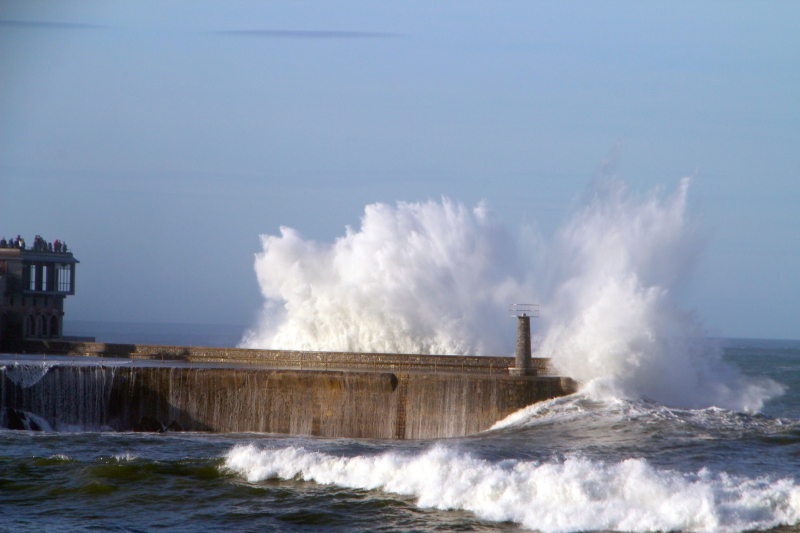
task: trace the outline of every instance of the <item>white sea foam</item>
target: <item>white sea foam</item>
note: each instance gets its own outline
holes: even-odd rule
[[[63,454],[55,454],[50,456],[49,455],[48,459],[57,461],[62,462],[71,462],[76,461],[67,455]]]
[[[647,397],[671,406],[696,408],[715,405],[734,410],[755,411],[784,389],[772,380],[745,377],[721,359],[720,347],[698,340],[705,334],[699,320],[676,304],[673,291],[685,284],[703,240],[687,211],[688,177],[669,195],[659,189],[644,197],[632,194],[621,180],[599,178],[560,231],[548,242],[527,228],[517,240],[495,220],[482,204],[472,209],[450,201],[367,205],[359,231],[347,227],[346,234],[329,245],[303,239],[295,230],[283,227],[280,236],[262,236],[263,252],[256,255],[255,269],[266,303],[260,323],[244,336],[243,347],[347,351],[510,355],[514,349],[514,324],[506,317],[507,304],[519,301],[540,301],[543,316],[535,325],[539,356],[550,356],[557,371],[620,397]]]
[[[374,456],[338,457],[293,446],[274,449],[246,445],[233,448],[226,456],[223,467],[253,482],[274,478],[299,479],[344,487],[383,491],[416,497],[419,507],[467,510],[486,520],[516,522],[526,528],[549,533],[593,530],[735,532],[800,523],[800,488],[790,479],[747,478],[712,473],[705,469],[695,473],[656,469],[643,459],[631,459],[611,464],[575,457],[555,462],[538,462],[511,460],[492,462],[440,445],[416,455],[389,452]]]

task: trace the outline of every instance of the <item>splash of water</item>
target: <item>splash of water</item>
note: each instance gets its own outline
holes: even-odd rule
[[[261,290],[267,301],[263,319],[256,330],[249,333],[241,344],[246,347],[410,353],[481,354],[508,352],[509,343],[505,336],[496,334],[506,326],[504,307],[522,291],[514,274],[515,246],[508,232],[489,217],[483,204],[471,209],[445,199],[440,203],[399,203],[396,208],[382,204],[367,205],[360,232],[350,229],[331,246],[304,240],[293,229],[282,227],[280,236],[262,236],[263,253],[256,255],[256,271]]]
[[[508,304],[523,299],[542,303],[538,355],[551,357],[552,365],[560,372],[587,383],[600,379],[603,388],[621,396],[646,397],[677,407],[702,407],[713,405],[738,410],[758,410],[783,388],[772,380],[747,378],[722,361],[720,348],[700,339],[705,335],[697,318],[677,305],[672,292],[686,282],[703,240],[687,211],[688,177],[669,196],[659,189],[640,199],[617,178],[598,179],[572,216],[549,243],[528,229],[518,240],[489,214],[484,204],[471,209],[451,201],[367,205],[359,231],[349,229],[331,245],[305,240],[293,229],[282,227],[280,236],[262,236],[263,252],[256,256],[255,270],[266,303],[261,321],[242,341],[242,347],[344,351],[508,355],[514,352],[514,327],[505,314]]]
[[[553,315],[540,350],[552,356],[551,364],[563,373],[589,384],[589,391],[602,396],[646,396],[668,405],[679,407],[704,407],[712,405],[738,410],[757,411],[770,398],[783,392],[783,387],[769,379],[746,378],[735,368],[723,362],[721,347],[703,338],[704,332],[697,318],[678,307],[671,293],[686,280],[702,242],[686,208],[690,180],[684,177],[675,193],[665,197],[659,189],[640,201],[620,181],[612,180],[601,183],[584,205],[558,234],[551,260],[555,274],[549,299]]]

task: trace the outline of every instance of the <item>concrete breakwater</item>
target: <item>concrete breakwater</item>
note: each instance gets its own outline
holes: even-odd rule
[[[556,376],[510,376],[508,370],[514,358],[364,354],[192,348],[57,342],[28,344],[25,351],[46,354],[38,363],[25,356],[13,363],[7,356],[3,369],[0,391],[6,427],[31,427],[31,421],[40,426],[152,431],[175,430],[230,432],[261,432],[332,437],[406,439],[460,437],[485,430],[504,417],[532,403],[574,392],[574,381]],[[536,361],[545,370],[545,361]]]

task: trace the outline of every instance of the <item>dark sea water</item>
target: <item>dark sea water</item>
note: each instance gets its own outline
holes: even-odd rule
[[[62,433],[0,430],[0,531],[515,531],[522,528],[546,531],[740,531],[757,530],[800,531],[800,341],[740,341],[726,342],[725,357],[747,374],[771,377],[787,387],[785,394],[770,401],[760,414],[737,413],[712,407],[692,410],[672,409],[644,399],[625,399],[581,393],[530,407],[503,427],[471,438],[410,442],[304,438],[257,434],[143,434],[100,432]]]

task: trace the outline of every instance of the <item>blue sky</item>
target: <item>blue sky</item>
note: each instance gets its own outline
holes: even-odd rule
[[[619,151],[617,171],[636,191],[675,187],[681,177],[692,174],[691,209],[703,225],[708,241],[690,286],[679,295],[684,305],[695,310],[713,335],[800,339],[800,8],[790,2],[0,2],[0,234],[66,240],[80,260],[76,295],[67,301],[67,317],[77,320],[251,324],[262,301],[252,265],[261,234],[276,234],[280,225],[294,227],[308,238],[329,242],[357,223],[367,203],[449,198],[472,205],[482,200],[510,228],[533,223],[545,234],[554,232],[610,154]]]

